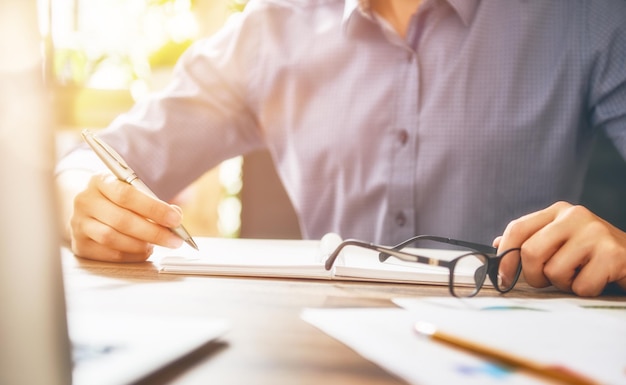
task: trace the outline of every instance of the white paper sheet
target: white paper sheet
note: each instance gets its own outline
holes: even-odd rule
[[[412,313],[401,309],[362,309],[305,309],[302,314],[303,319],[351,348],[364,357],[411,384],[430,385],[453,384],[476,385],[528,385],[545,383],[524,374],[511,372],[476,357],[457,350],[450,349],[440,344],[418,336],[413,332],[412,328],[417,319]]]
[[[538,379],[519,372],[509,372],[478,357],[418,336],[411,329],[416,321],[429,321],[444,331],[542,363],[565,366],[605,384],[626,384],[626,323],[623,318],[611,316],[579,307],[569,301],[533,302],[497,297],[459,300],[455,298],[400,299],[395,301],[411,310],[393,309],[306,309],[302,314],[302,318],[350,347],[366,358],[413,384],[526,384],[545,383]]]

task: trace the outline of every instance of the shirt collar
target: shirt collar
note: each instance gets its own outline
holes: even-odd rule
[[[357,13],[362,15],[366,15],[369,11],[369,0],[345,0],[343,17],[342,22],[344,32],[348,33],[352,27],[350,26],[356,22],[354,20]]]
[[[477,9],[480,2],[480,0],[447,0],[450,5],[456,12],[464,23],[466,27],[471,25]]]
[[[342,23],[344,32],[348,32],[354,22],[355,16],[357,13],[371,20],[369,5],[369,0],[345,0],[344,10]],[[469,26],[472,22],[480,1],[481,0],[445,0],[458,15],[466,26]],[[425,0],[422,5],[423,6],[434,3],[435,1]]]

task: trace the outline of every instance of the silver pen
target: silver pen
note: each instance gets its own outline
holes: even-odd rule
[[[140,180],[136,174],[128,165],[117,152],[87,129],[83,129],[82,134],[83,138],[107,167],[118,179],[131,185],[153,197],[159,199],[144,182]],[[199,250],[197,245],[184,227],[181,225],[170,230],[195,249]]]

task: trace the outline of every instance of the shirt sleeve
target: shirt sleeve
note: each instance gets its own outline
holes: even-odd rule
[[[104,171],[106,171],[106,167],[102,161],[98,158],[96,154],[85,145],[80,145],[74,149],[67,155],[61,158],[56,166],[55,171],[56,175],[68,170],[81,170],[93,173]]]
[[[98,133],[103,140],[116,149],[144,182],[162,199],[169,199],[204,173],[224,160],[263,147],[264,142],[254,115],[249,106],[248,79],[254,69],[252,61],[256,53],[257,37],[250,28],[243,28],[246,15],[236,14],[228,20],[225,26],[216,34],[210,38],[198,41],[185,52],[175,67],[172,81],[165,89],[134,105],[132,109],[116,118],[110,126]],[[74,151],[60,161],[57,172],[72,168],[93,169],[95,156],[81,151]]]
[[[589,101],[590,117],[592,126],[604,130],[611,139],[622,156],[626,159],[626,26],[624,22],[626,15],[626,2],[588,2],[588,47],[592,52],[593,57],[589,90]],[[601,10],[602,6],[611,6],[615,8],[609,11]]]

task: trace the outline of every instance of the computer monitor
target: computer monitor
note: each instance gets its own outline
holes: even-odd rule
[[[57,385],[104,384],[108,385],[133,383],[224,334],[229,328],[228,322],[223,319],[180,314],[157,318],[144,314],[120,314],[101,312],[86,312],[66,306],[63,281],[60,237],[53,174],[55,162],[54,129],[47,90],[44,85],[35,0],[0,0],[0,290],[0,384]]]
[[[0,3],[0,181],[0,329],[0,384],[71,384],[72,370],[60,260],[60,248],[55,211],[56,207],[53,184],[54,148],[52,121],[42,77],[41,42],[37,20],[37,2],[33,0],[5,0]]]

